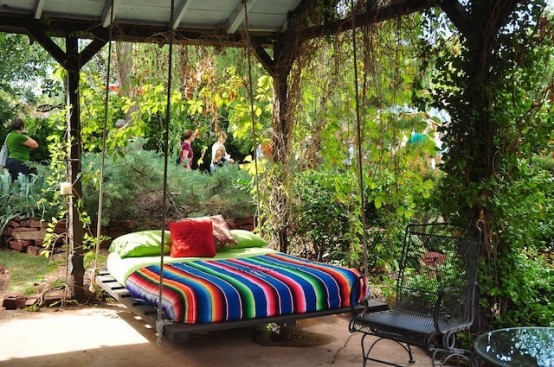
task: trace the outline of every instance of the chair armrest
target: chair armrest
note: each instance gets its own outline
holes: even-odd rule
[[[445,287],[438,292],[437,297],[435,304],[433,308],[433,318],[434,326],[437,331],[438,332],[442,334],[444,332],[441,327],[439,323],[439,319],[443,314],[444,308],[443,301],[446,295],[452,291],[454,289],[451,287]]]

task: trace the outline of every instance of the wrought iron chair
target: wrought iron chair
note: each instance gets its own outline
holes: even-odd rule
[[[457,356],[465,358],[473,366],[477,365],[475,358],[470,351],[461,349],[456,346],[456,333],[466,330],[474,323],[475,294],[480,246],[479,241],[461,236],[456,227],[448,224],[441,223],[424,225],[417,224],[409,225],[406,229],[398,277],[396,283],[396,301],[388,311],[353,313],[349,327],[350,332],[364,333],[361,342],[364,367],[369,360],[400,367],[398,364],[370,357],[371,352],[376,343],[384,339],[394,340],[407,351],[410,363],[414,363],[411,346],[425,347],[431,354],[433,367],[439,354],[443,355],[441,366],[445,365],[450,358]],[[369,335],[377,336],[376,340],[367,349],[365,338]]]

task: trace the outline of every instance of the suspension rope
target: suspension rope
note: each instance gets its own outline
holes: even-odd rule
[[[114,12],[113,12],[115,0],[111,0],[111,9],[108,45],[108,55],[106,76],[105,83],[104,108],[104,115],[102,141],[101,160],[100,164],[99,181],[98,215],[97,222],[95,248],[95,252],[94,269],[90,283],[89,290],[91,293],[95,293],[95,281],[98,274],[98,262],[101,237],[101,231],[103,207],[104,167],[105,169],[106,148],[108,116],[109,94],[109,88],[111,69],[112,43],[113,33]]]
[[[247,52],[248,70],[248,89],[250,106],[252,129],[252,133],[254,157],[255,180],[256,186],[256,194],[257,198],[256,203],[256,214],[254,217],[254,227],[257,227],[258,217],[260,214],[260,189],[259,180],[258,157],[258,151],[257,134],[255,117],[254,104],[253,80],[252,76],[251,43],[249,35],[249,31],[247,1],[244,1],[245,20],[243,26],[243,39],[245,46],[245,51]]]
[[[357,55],[356,29],[355,22],[354,1],[352,0],[351,3],[352,38],[353,53],[354,73],[356,120],[357,155],[358,180],[361,197],[361,204],[362,238],[362,249],[364,265],[364,274],[368,274],[367,236],[366,231],[367,226],[365,213],[366,203],[366,196],[364,188],[364,184],[362,158],[362,144],[361,121],[360,106],[359,97]]]
[[[158,346],[162,342],[164,326],[170,322],[164,319],[162,305],[163,300],[164,270],[164,248],[166,229],[167,212],[168,156],[170,118],[171,98],[172,71],[173,59],[173,47],[175,34],[173,26],[174,18],[174,0],[171,0],[170,19],[169,23],[171,27],[169,34],[168,77],[167,80],[167,95],[164,138],[163,152],[164,158],[163,183],[162,225],[160,264],[160,281],[158,299],[156,331]]]

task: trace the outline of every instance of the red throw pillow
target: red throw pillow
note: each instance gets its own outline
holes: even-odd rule
[[[213,236],[216,250],[221,249],[227,246],[235,246],[238,242],[234,238],[231,233],[222,215],[216,215],[212,216],[208,216],[193,218],[187,218],[182,221],[204,221],[209,220],[212,224]]]
[[[191,221],[187,220],[183,220],[178,222],[170,222],[169,227],[172,240],[171,257],[212,257],[216,255],[215,246],[213,236],[212,222],[209,220],[198,221],[200,220]]]

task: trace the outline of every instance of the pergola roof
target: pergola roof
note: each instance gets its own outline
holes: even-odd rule
[[[171,0],[114,0],[112,16],[112,0],[2,0],[0,12],[0,29],[14,31],[18,24],[25,25],[42,21],[51,27],[50,31],[56,35],[61,35],[68,30],[86,30],[95,31],[90,27],[109,27],[113,16],[114,22],[128,31],[130,37],[134,34],[139,37],[144,37],[149,32],[172,29],[179,29],[194,33],[200,33],[224,35],[232,35],[237,33],[245,18],[245,6],[241,0],[175,0],[175,9],[172,23],[171,20]],[[288,14],[300,4],[302,0],[248,0],[246,6],[250,32],[261,35],[273,35],[280,32],[286,27]]]
[[[335,8],[340,0],[174,0],[174,11],[171,17],[171,0],[0,0],[0,31],[27,34],[33,37],[38,32],[46,34],[50,37],[66,37],[72,33],[81,38],[97,38],[106,39],[109,27],[113,18],[114,28],[113,39],[137,42],[166,42],[164,35],[169,30],[175,30],[175,38],[182,42],[233,43],[240,40],[242,23],[248,18],[248,30],[253,43],[260,45],[276,44],[279,36],[298,25],[297,19],[310,13],[314,14],[314,9]],[[374,2],[371,8],[361,10],[362,19],[357,22],[374,22],[418,10],[428,5],[429,0],[383,0]],[[311,30],[304,29],[308,37],[317,35],[326,21],[336,24],[337,19],[330,19],[320,16],[316,24],[312,23]]]
[[[184,0],[175,2],[176,8],[172,28],[184,28],[204,30],[211,30],[222,28],[226,32],[231,34],[235,32],[244,19],[245,11],[242,1],[238,0]],[[100,23],[105,27],[109,25],[111,18],[112,0],[12,0],[2,2],[3,11],[29,15],[36,19],[47,17],[55,19],[64,18],[79,21],[84,20]],[[138,0],[117,0],[113,2],[114,18],[117,22],[128,24],[140,24],[144,25],[169,27],[168,21],[170,17],[170,1]],[[251,28],[257,32],[273,33],[281,30],[287,19],[287,13],[295,9],[301,0],[250,0],[247,4]]]
[[[174,0],[175,7],[172,21],[170,0],[60,0],[59,0],[0,0],[0,31],[16,33],[29,33],[28,29],[37,28],[43,29],[50,36],[67,36],[68,32],[79,32],[82,38],[95,38],[104,33],[114,19],[116,38],[132,41],[155,41],[156,35],[172,29],[180,33],[183,38],[229,41],[240,37],[241,26],[247,16],[249,32],[252,36],[262,37],[267,41],[286,30],[289,19],[303,1],[299,0],[247,0],[246,5],[240,0]]]

